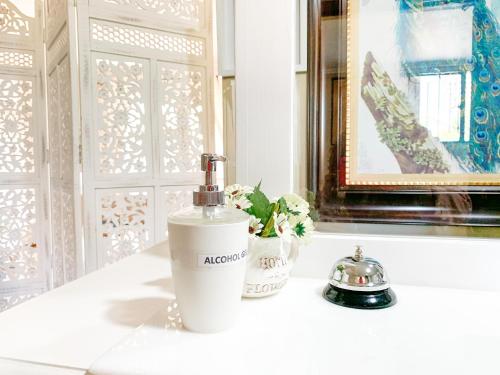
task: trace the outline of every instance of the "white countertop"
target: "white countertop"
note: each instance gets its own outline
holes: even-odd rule
[[[0,315],[0,331],[7,340],[0,340],[0,374],[16,375],[43,374],[79,375],[90,369],[91,375],[265,374],[324,374],[339,373],[362,374],[472,374],[495,371],[498,367],[496,356],[500,351],[500,293],[397,285],[393,287],[399,300],[397,305],[389,309],[372,311],[347,309],[329,303],[320,296],[326,280],[318,279],[292,278],[280,294],[263,299],[243,301],[243,310],[237,326],[232,330],[218,334],[204,335],[187,332],[182,329],[176,315],[166,248],[160,245],[25,303]]]
[[[164,281],[170,278],[170,269],[166,245],[159,244],[145,252],[127,258],[115,264],[95,272],[6,311],[0,314],[0,359],[13,359],[34,363],[56,365],[61,367],[85,370],[104,352],[149,318],[161,308],[169,304],[165,298]],[[0,362],[0,374],[14,375],[14,372],[2,372],[2,366],[12,365]]]
[[[498,368],[497,356],[500,351],[500,325],[496,324],[500,311],[500,296],[495,293],[394,286],[400,302],[392,308],[374,311],[346,309],[326,302],[320,295],[324,282],[313,279],[291,279],[289,284],[279,295],[259,300],[245,300],[243,312],[238,325],[231,331],[210,335],[190,333],[176,327],[178,320],[175,309],[163,310],[94,363],[90,372],[94,375],[133,375],[256,374],[318,375],[335,373],[401,375],[420,374],[471,374],[486,373]]]

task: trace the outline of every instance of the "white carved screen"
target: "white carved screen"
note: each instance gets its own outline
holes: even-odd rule
[[[0,5],[0,311],[8,308],[41,293],[50,286],[48,245],[49,239],[47,235],[48,221],[47,165],[44,152],[46,141],[44,113],[43,74],[42,8],[41,2],[33,0],[1,0]]]
[[[77,64],[72,64],[76,59],[76,55],[70,41],[70,34],[74,34],[76,28],[70,15],[73,8],[69,7],[67,0],[47,0],[45,16],[46,28],[46,54],[47,106],[49,147],[50,183],[50,212],[52,240],[52,264],[53,286],[56,287],[74,279],[82,272],[80,200],[79,184],[80,174],[77,145],[79,144],[79,121],[74,121],[73,108],[78,108],[77,82],[76,68]]]
[[[82,92],[84,207],[87,271],[113,262],[165,238],[167,214],[190,202],[192,187],[199,182],[199,154],[213,145],[213,91],[212,2],[207,0],[79,0],[78,5],[79,33]]]

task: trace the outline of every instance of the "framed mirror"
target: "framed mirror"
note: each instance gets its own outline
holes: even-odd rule
[[[314,0],[309,2],[309,119],[309,189],[317,193],[318,205],[322,221],[330,221],[500,226],[500,30],[499,23],[500,3],[493,0],[396,0],[390,1]]]

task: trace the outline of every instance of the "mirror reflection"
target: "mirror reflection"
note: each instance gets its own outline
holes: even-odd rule
[[[500,175],[500,111],[499,44],[499,1],[480,0],[426,1],[403,0],[382,2],[374,1],[326,1],[321,1],[319,79],[321,83],[320,95],[321,115],[319,122],[319,160],[312,160],[313,169],[317,165],[318,190],[326,220],[394,220],[411,217],[413,222],[481,223],[489,206],[494,217],[497,207],[486,204],[475,193],[467,197],[471,191],[489,193],[496,192]],[[445,220],[437,203],[456,199],[444,199],[444,195],[461,192],[469,203],[464,211],[464,204],[446,208],[451,212]]]

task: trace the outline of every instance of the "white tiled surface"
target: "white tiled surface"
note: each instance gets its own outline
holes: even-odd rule
[[[491,292],[477,292],[461,290],[404,286],[393,286],[400,302],[392,308],[372,311],[342,308],[325,301],[320,294],[325,282],[318,279],[292,279],[280,294],[269,298],[244,300],[243,312],[234,330],[208,335],[192,333],[171,325],[178,320],[175,309],[161,311],[95,362],[89,372],[93,375],[190,375],[194,374],[215,375],[235,374],[242,375],[268,374],[273,375],[316,375],[339,374],[405,375],[442,374],[466,375],[495,372],[498,367],[498,354],[500,350],[500,325],[496,324],[500,310],[500,294]]]
[[[161,370],[161,375],[175,374],[226,371],[231,365],[245,375],[246,369],[260,369],[263,374],[299,373],[304,374],[323,374],[328,363],[333,361],[338,371],[354,366],[359,370],[353,373],[365,373],[368,367],[389,369],[383,374],[401,373],[404,363],[412,365],[403,373],[477,373],[481,370],[491,370],[492,360],[500,350],[500,327],[497,322],[500,311],[500,287],[497,270],[500,266],[500,241],[496,240],[380,236],[334,235],[319,234],[311,246],[302,249],[294,270],[294,276],[318,278],[306,279],[294,278],[278,296],[245,302],[239,326],[233,331],[216,336],[201,336],[165,328],[166,310],[174,298],[166,243],[161,244],[43,295],[0,314],[0,375],[81,375],[92,366],[95,375],[114,374],[127,375],[127,368],[149,375]],[[397,285],[395,289],[400,301],[397,306],[388,310],[367,312],[340,308],[325,302],[319,294],[333,261],[349,253],[357,243],[365,246],[366,254],[380,260],[387,268],[395,284],[417,284],[442,288],[414,287]],[[134,357],[136,361],[125,369],[112,363]],[[160,367],[144,370],[143,363],[157,361]],[[493,290],[497,292],[450,289],[443,289],[451,286],[459,288]],[[231,356],[245,363],[245,367],[230,361]],[[131,352],[129,342],[140,344]],[[217,357],[218,353],[228,350],[228,354]],[[137,355],[142,352],[145,356],[142,361]],[[198,366],[207,361],[203,371]],[[159,356],[155,360],[150,356],[155,353]],[[119,351],[128,354],[120,358]],[[137,341],[137,335],[146,339]],[[146,322],[142,329],[135,329]]]
[[[40,364],[48,364],[76,369],[88,369],[95,359],[167,304],[163,287],[164,280],[169,279],[170,271],[166,245],[159,244],[144,253],[132,256],[120,262],[58,288],[0,314],[0,358],[8,358]],[[0,371],[1,375],[9,375],[12,373]]]
[[[0,359],[0,374],[5,375],[85,375],[86,371],[82,369],[77,369],[61,366],[61,367],[45,364],[40,364],[22,361],[13,360],[7,359]]]

